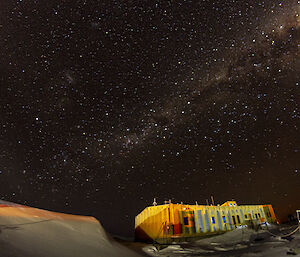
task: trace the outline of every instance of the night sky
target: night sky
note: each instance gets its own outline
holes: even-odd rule
[[[205,204],[205,200],[213,194],[217,204],[234,198],[239,204],[254,204],[271,203],[280,218],[300,207],[300,16],[300,3],[296,1],[258,0],[163,0],[159,1],[73,0],[1,0],[0,11],[0,199],[55,211],[96,216],[110,233],[130,236],[134,229],[134,217],[156,198],[159,204],[169,199],[176,202]]]

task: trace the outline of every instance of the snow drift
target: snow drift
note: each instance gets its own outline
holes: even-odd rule
[[[89,257],[139,256],[138,254],[120,245],[111,238],[107,234],[99,222],[94,217],[90,217],[57,213],[6,202],[0,200],[0,256],[11,257]]]

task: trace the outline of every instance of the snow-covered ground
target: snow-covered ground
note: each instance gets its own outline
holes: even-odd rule
[[[0,200],[0,257],[132,257],[144,255],[153,256],[171,257],[190,256],[208,256],[212,257],[221,256],[233,257],[237,256],[246,257],[281,257],[291,254],[300,256],[300,232],[295,233],[291,237],[285,238],[270,235],[267,231],[262,231],[256,232],[247,228],[240,228],[221,235],[203,239],[194,242],[171,245],[159,251],[154,246],[140,243],[118,240],[122,245],[113,240],[105,231],[101,225],[95,218],[82,216],[64,214],[47,211],[6,202]],[[287,234],[293,228],[281,228],[281,231],[278,228],[270,230],[275,234]]]
[[[262,231],[256,232],[247,228],[241,228],[228,232],[224,234],[204,239],[189,243],[177,244],[171,245],[159,251],[157,251],[155,247],[151,245],[144,246],[143,249],[148,255],[153,256],[171,257],[172,256],[176,257],[183,256],[208,256],[213,257],[217,256],[238,257],[280,257],[287,256],[287,254],[296,255],[300,256],[300,233],[299,231],[287,238],[283,238],[279,236],[272,236],[266,231]],[[284,229],[272,228],[271,231],[277,235],[282,234],[286,234],[292,230],[295,226]]]
[[[98,221],[92,217],[78,216],[52,212],[10,203],[2,201],[0,201],[0,257],[124,257],[134,257],[140,255],[119,244],[108,235]]]

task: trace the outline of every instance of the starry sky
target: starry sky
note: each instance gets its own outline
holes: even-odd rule
[[[239,204],[253,204],[272,203],[278,216],[282,218],[299,207],[300,177],[300,2],[271,0],[158,0],[154,1],[80,0],[1,0],[0,13],[0,199],[55,211],[96,216],[110,233],[121,235],[132,235],[134,228],[134,217],[157,198],[158,204],[170,199],[174,202],[203,203],[213,194],[217,204],[234,198]]]

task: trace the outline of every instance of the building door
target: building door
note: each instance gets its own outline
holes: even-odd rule
[[[236,225],[236,219],[234,215],[232,215],[233,225]]]
[[[237,217],[237,223],[240,224],[241,224],[241,221],[239,215],[235,216]]]

